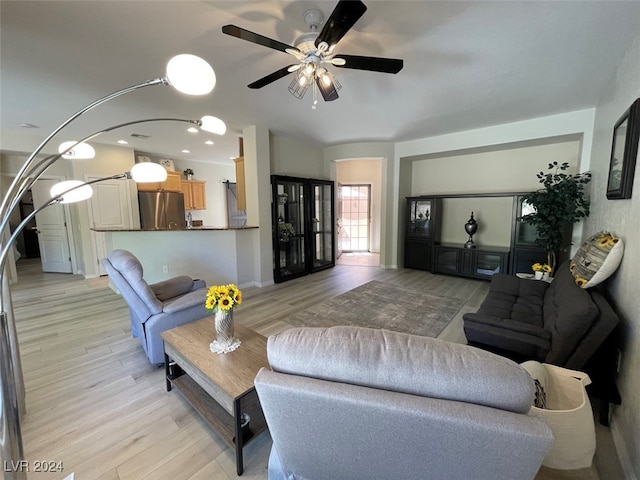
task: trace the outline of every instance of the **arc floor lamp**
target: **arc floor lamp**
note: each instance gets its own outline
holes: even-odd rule
[[[131,179],[137,182],[158,182],[166,179],[166,171],[158,164],[137,164],[128,172],[98,179],[87,183],[75,180],[64,181],[53,186],[50,199],[25,218],[9,236],[5,235],[10,216],[26,193],[48,168],[61,158],[73,159],[92,158],[95,154],[93,148],[86,142],[106,132],[133,124],[155,121],[175,121],[195,124],[203,130],[223,135],[226,130],[225,123],[216,117],[206,116],[198,120],[167,118],[140,120],[106,128],[79,141],[63,143],[58,149],[59,153],[40,159],[39,154],[63,128],[88,111],[112,99],[145,87],[159,85],[171,86],[183,93],[190,95],[206,95],[215,87],[216,77],[212,67],[204,60],[191,54],[182,54],[174,57],[168,62],[165,76],[157,78],[119,90],[101,98],[79,110],[60,125],[31,153],[16,175],[0,204],[0,403],[0,447],[3,463],[3,471],[5,480],[27,480],[20,426],[21,417],[25,412],[25,394],[17,334],[8,279],[6,273],[6,263],[13,244],[30,219],[45,208],[61,203],[71,203],[87,199],[92,195],[91,184],[113,179]]]

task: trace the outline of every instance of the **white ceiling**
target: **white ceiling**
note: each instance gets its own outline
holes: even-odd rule
[[[30,151],[63,120],[93,100],[122,88],[164,75],[166,61],[177,53],[192,53],[206,59],[217,72],[217,86],[207,97],[187,97],[168,87],[145,88],[118,98],[81,117],[60,135],[61,139],[78,138],[112,125],[138,119],[160,117],[198,118],[208,113],[224,119],[230,131],[223,137],[212,136],[215,146],[203,145],[207,135],[186,133],[182,124],[142,125],[99,137],[102,143],[113,143],[120,138],[128,139],[132,148],[171,157],[223,162],[238,154],[238,137],[245,126],[262,125],[277,133],[324,146],[365,141],[401,141],[521,120],[595,106],[605,86],[640,27],[640,1],[391,1],[365,0],[368,10],[339,43],[337,53],[404,59],[404,69],[397,75],[333,68],[343,87],[338,100],[311,109],[311,91],[300,101],[286,91],[292,75],[257,90],[248,89],[246,85],[293,62],[287,54],[224,35],[220,27],[230,23],[291,45],[306,28],[302,13],[310,8],[320,8],[328,18],[337,1],[290,1],[2,1],[0,5],[1,37],[1,149]],[[152,135],[147,141],[128,138],[132,132]],[[28,130],[19,126],[25,122],[42,127]],[[179,152],[184,147],[193,151],[188,156]]]

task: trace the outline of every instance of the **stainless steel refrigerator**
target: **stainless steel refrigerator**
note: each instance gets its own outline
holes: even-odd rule
[[[185,218],[184,197],[182,192],[138,192],[138,196],[140,213],[141,228],[147,230],[173,230],[185,228]]]

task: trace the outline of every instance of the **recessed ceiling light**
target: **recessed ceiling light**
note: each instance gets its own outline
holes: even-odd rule
[[[189,127],[187,130],[188,132],[193,133],[198,133],[199,130],[197,128],[193,127]]]
[[[210,140],[208,140],[204,142],[206,143],[204,144],[210,145],[214,145],[214,142]]]
[[[183,148],[182,153],[190,153],[190,150],[186,149],[184,149]]]
[[[22,123],[21,122],[20,127],[24,128],[33,129],[41,128],[39,126],[34,124],[28,123]]]
[[[118,140],[117,143],[119,144],[126,145],[129,143],[125,140]]]

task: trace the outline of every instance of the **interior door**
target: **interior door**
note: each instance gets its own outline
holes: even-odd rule
[[[63,205],[54,205],[43,210],[36,215],[36,223],[42,268],[43,272],[71,273],[72,269],[65,208]],[[50,188],[60,180],[40,179],[32,186],[33,204],[38,207],[51,199]]]
[[[94,193],[90,200],[89,217],[92,228],[126,229],[132,227],[129,186],[127,181],[119,180],[108,180],[92,185]],[[105,258],[108,254],[106,244],[106,233],[91,230],[91,235],[96,264],[99,275],[107,275],[99,259]],[[87,176],[87,182],[102,177],[96,176]]]
[[[338,187],[337,198],[337,217],[336,221],[337,235],[337,250],[336,259],[340,258],[343,252],[342,247],[342,238],[343,234],[342,223],[343,197],[342,184],[339,182],[337,182]]]

